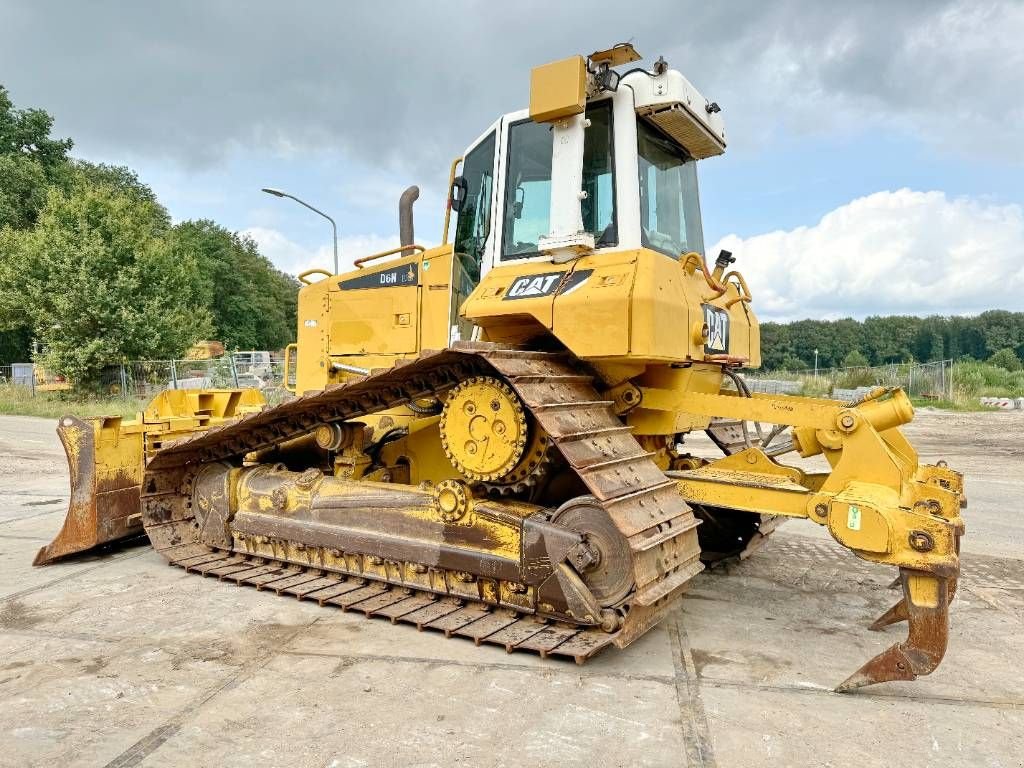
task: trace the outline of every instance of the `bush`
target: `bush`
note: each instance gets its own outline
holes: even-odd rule
[[[791,354],[787,354],[783,359],[780,366],[781,370],[786,371],[801,371],[809,368],[803,360]]]
[[[1024,397],[1024,370],[1012,371],[989,363],[975,362],[957,363],[954,367],[953,377],[957,393],[965,397],[975,398],[985,396]]]
[[[1004,348],[996,352],[989,358],[988,363],[1011,372],[1021,371],[1023,367],[1021,361],[1012,349]]]
[[[877,372],[871,368],[865,367],[850,368],[837,373],[834,384],[837,388],[852,389],[865,386],[874,386],[879,384]]]
[[[842,367],[847,368],[867,368],[870,364],[866,356],[856,349],[852,349],[842,360]]]

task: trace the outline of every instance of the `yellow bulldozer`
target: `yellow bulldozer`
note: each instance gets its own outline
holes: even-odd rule
[[[945,655],[949,605],[958,579],[962,476],[943,465],[924,465],[899,429],[913,417],[912,405],[900,389],[877,389],[855,402],[752,393],[739,370],[760,366],[760,343],[751,290],[724,250],[711,266],[704,255],[696,165],[726,149],[721,111],[661,59],[650,68],[621,69],[640,59],[631,45],[537,66],[531,73],[529,109],[500,116],[452,165],[440,246],[414,244],[410,193],[402,196],[400,247],[358,259],[350,273],[313,270],[300,276],[297,342],[285,352],[292,399],[268,408],[257,393],[234,390],[164,392],[136,420],[63,418],[59,427],[71,467],[72,499],[63,531],[37,556],[37,565],[143,531],[166,560],[188,571],[500,646],[583,662],[608,646],[627,647],[671,611],[704,564],[749,553],[782,518],[806,518],[865,560],[898,569],[903,596],[872,628],[907,620],[909,636],[862,666],[838,690],[929,674]],[[688,453],[686,438],[705,431],[722,455],[704,459]],[[811,472],[782,463],[787,454],[827,459],[828,472]]]

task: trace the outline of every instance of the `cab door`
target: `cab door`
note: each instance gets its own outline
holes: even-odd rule
[[[451,192],[453,209],[457,217],[455,230],[451,285],[450,324],[451,332],[449,342],[471,339],[473,325],[469,320],[459,317],[459,308],[480,282],[482,275],[491,267],[496,239],[497,196],[498,152],[503,119],[499,119],[465,150],[461,174],[456,179]]]

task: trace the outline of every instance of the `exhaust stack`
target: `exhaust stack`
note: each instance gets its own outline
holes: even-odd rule
[[[411,246],[414,242],[414,229],[413,206],[420,193],[419,187],[414,185],[407,188],[402,194],[399,201],[399,217],[400,245],[405,246]],[[411,248],[404,248],[401,256],[409,256],[414,252]]]

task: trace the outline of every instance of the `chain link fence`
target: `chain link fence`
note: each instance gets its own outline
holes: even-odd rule
[[[928,363],[915,363],[893,364],[871,367],[843,368],[796,371],[746,371],[745,376],[751,391],[772,394],[798,394],[830,397],[842,400],[851,400],[878,386],[903,388],[912,397],[930,400],[954,400],[953,359]]]
[[[280,402],[289,396],[283,385],[285,373],[283,358],[267,352],[240,352],[212,359],[188,360],[135,361],[108,367],[97,382],[98,394],[129,399],[149,399],[164,389],[207,389],[230,388],[259,389],[269,402]],[[71,384],[61,377],[52,375],[41,366],[29,363],[0,366],[0,385],[29,389],[34,393],[71,389]]]
[[[110,367],[104,373],[99,384],[100,394],[147,400],[164,389],[194,389],[247,388],[260,390],[269,403],[280,402],[288,397],[284,384],[284,361],[280,356],[266,352],[240,352],[216,358],[199,360],[136,361]],[[770,372],[750,371],[744,374],[750,390],[761,393],[821,396],[850,401],[876,386],[901,387],[915,398],[951,401],[954,397],[953,360],[944,360],[925,364],[895,364],[873,367]],[[70,389],[71,385],[61,377],[51,375],[40,366],[24,363],[0,367],[0,386],[25,387],[36,393]]]
[[[29,363],[21,363],[23,364],[4,365],[0,365],[0,385],[18,386],[30,388],[34,386],[34,366]]]

